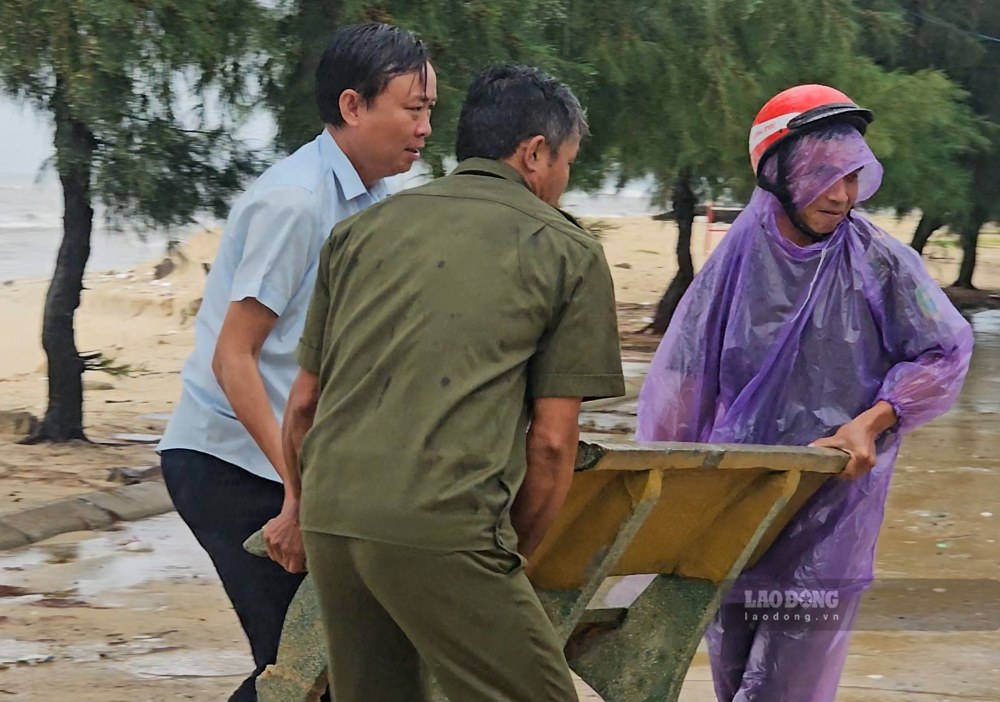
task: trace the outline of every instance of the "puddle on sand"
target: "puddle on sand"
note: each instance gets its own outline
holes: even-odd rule
[[[1000,414],[1000,310],[989,310],[972,315],[970,320],[975,334],[975,344],[972,363],[961,396],[954,409],[947,417],[954,413],[989,414]]]
[[[165,645],[162,639],[138,640],[116,647],[105,644],[62,647],[40,642],[0,639],[0,665],[37,665],[51,663],[59,659],[68,659],[78,663],[104,659],[112,667],[140,678],[186,678],[245,677],[252,668],[252,663],[245,652],[211,649],[191,650]]]
[[[248,675],[252,667],[248,660],[248,655],[241,652],[218,650],[171,650],[114,661],[112,667],[139,677],[148,678],[190,678],[243,677]]]
[[[29,664],[37,664],[51,661],[53,656],[51,647],[44,643],[6,639],[0,639],[0,665]]]
[[[26,588],[33,593],[58,592],[72,592],[76,598],[88,598],[133,587],[146,582],[179,578],[216,577],[211,562],[176,513],[128,524],[121,531],[97,532],[76,542],[73,549],[67,545],[43,544],[0,556],[0,584]],[[20,598],[4,598],[10,601]]]

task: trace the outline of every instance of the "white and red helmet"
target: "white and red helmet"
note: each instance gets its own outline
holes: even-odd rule
[[[832,121],[850,121],[863,135],[874,117],[871,111],[860,107],[844,93],[831,87],[817,84],[805,84],[786,89],[769,100],[761,109],[754,120],[749,137],[749,149],[751,164],[755,175],[759,173],[759,166],[774,150],[780,142],[799,131],[815,127],[818,123]]]

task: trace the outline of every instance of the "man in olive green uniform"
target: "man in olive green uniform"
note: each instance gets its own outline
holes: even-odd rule
[[[560,644],[523,570],[524,562],[545,535],[570,486],[578,436],[578,414],[581,400],[624,394],[611,276],[600,245],[556,207],[586,128],[585,112],[567,87],[533,68],[507,66],[488,69],[474,81],[461,114],[456,152],[461,163],[452,175],[393,197],[338,225],[322,251],[317,284],[298,353],[301,370],[292,390],[283,428],[287,458],[302,467],[301,521],[309,567],[317,586],[327,635],[334,697],[340,702],[403,702],[426,699],[421,674],[423,662],[453,702],[576,700],[576,694]]]

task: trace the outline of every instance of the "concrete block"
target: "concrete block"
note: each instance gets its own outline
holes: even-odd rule
[[[0,550],[11,549],[26,545],[30,543],[29,537],[17,529],[7,524],[4,520],[4,518],[0,518]]]
[[[108,512],[116,519],[130,521],[166,513],[174,509],[165,485],[159,482],[144,482],[118,488],[105,492],[94,492],[77,498]]]
[[[26,535],[31,543],[37,542],[59,534],[90,529],[83,512],[74,511],[66,501],[62,500],[18,513],[7,514],[3,520],[7,525]]]
[[[115,517],[107,511],[85,500],[84,496],[66,499],[66,508],[71,511],[82,519],[90,529],[100,529],[108,527],[115,521]]]

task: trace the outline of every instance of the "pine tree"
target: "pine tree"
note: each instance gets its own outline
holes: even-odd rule
[[[64,223],[63,237],[45,302],[42,342],[48,361],[48,405],[44,419],[30,441],[84,439],[82,375],[89,362],[76,348],[74,322],[89,253],[95,202],[102,201],[112,216],[160,226],[182,224],[200,209],[224,212],[228,197],[252,168],[252,159],[233,138],[225,111],[212,122],[207,115],[214,105],[238,107],[249,91],[248,78],[254,74],[258,28],[262,26],[265,12],[256,3],[233,0],[87,0],[66,2],[51,0],[5,0],[0,5],[0,89],[41,109],[55,124],[55,166],[63,189]]]

